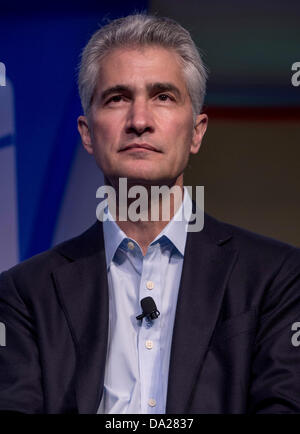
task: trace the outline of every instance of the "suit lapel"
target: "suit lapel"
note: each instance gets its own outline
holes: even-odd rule
[[[66,316],[75,343],[77,356],[76,375],[77,373],[76,392],[79,413],[96,413],[101,396],[104,378],[108,330],[108,287],[104,245],[101,225],[97,223],[85,236],[79,237],[73,245],[67,244],[60,247],[60,252],[69,258],[73,257],[73,261],[61,267],[53,273],[59,298]]]
[[[216,233],[220,225],[214,222],[210,217],[205,216],[205,229],[198,233],[188,233],[183,267],[176,312],[171,352],[166,413],[188,413],[192,397],[192,392],[198,375],[201,369],[210,340],[218,318],[227,281],[234,264],[237,255],[227,242],[231,237],[226,233]],[[218,241],[214,241],[217,236]]]

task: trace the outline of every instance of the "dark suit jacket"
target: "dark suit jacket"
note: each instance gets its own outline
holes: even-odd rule
[[[292,345],[292,324],[300,320],[300,250],[285,244],[262,237],[218,221],[206,215],[204,228],[201,232],[188,234],[174,328],[170,364],[167,403],[167,413],[215,413],[300,412],[300,348]],[[108,328],[108,289],[104,246],[101,223],[97,223],[83,234],[27,261],[2,274],[0,284],[0,319],[6,326],[6,347],[0,347],[0,409],[30,413],[96,413],[99,404],[103,387]]]

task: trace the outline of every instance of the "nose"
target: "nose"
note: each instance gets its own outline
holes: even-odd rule
[[[147,101],[143,100],[136,100],[132,103],[130,108],[128,112],[128,116],[126,126],[126,134],[134,134],[140,136],[145,133],[154,131],[154,127],[150,109],[148,106]]]

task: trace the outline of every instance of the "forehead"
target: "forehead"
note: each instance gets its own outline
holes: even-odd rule
[[[158,81],[174,83],[175,85],[183,90],[186,88],[182,65],[178,54],[172,49],[168,49],[161,47],[152,46],[150,47],[128,48],[118,48],[114,49],[102,59],[99,70],[97,88],[99,85],[102,89],[108,86],[113,86],[117,84],[121,84],[135,86],[143,85]]]

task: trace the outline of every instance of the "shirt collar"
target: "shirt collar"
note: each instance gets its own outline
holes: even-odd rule
[[[111,219],[103,221],[103,231],[104,237],[105,249],[107,268],[108,268],[112,261],[116,251],[124,239],[128,238],[126,235],[112,218]],[[107,209],[108,216],[111,217],[109,210]]]
[[[162,238],[169,240],[176,248],[183,257],[184,254],[187,232],[187,227],[192,211],[192,202],[188,191],[184,186],[184,193],[183,202],[175,214],[172,219],[151,243],[150,245],[157,243]],[[109,267],[117,250],[124,239],[128,238],[126,235],[112,218],[108,209],[106,210],[110,219],[103,221],[103,228],[106,259],[107,267]]]
[[[178,209],[172,219],[151,244],[151,245],[158,241],[162,237],[164,236],[171,241],[174,246],[175,246],[182,256],[184,256],[185,244],[186,244],[187,226],[191,216],[192,208],[192,202],[188,191],[184,186],[184,194],[183,201],[181,205]]]

